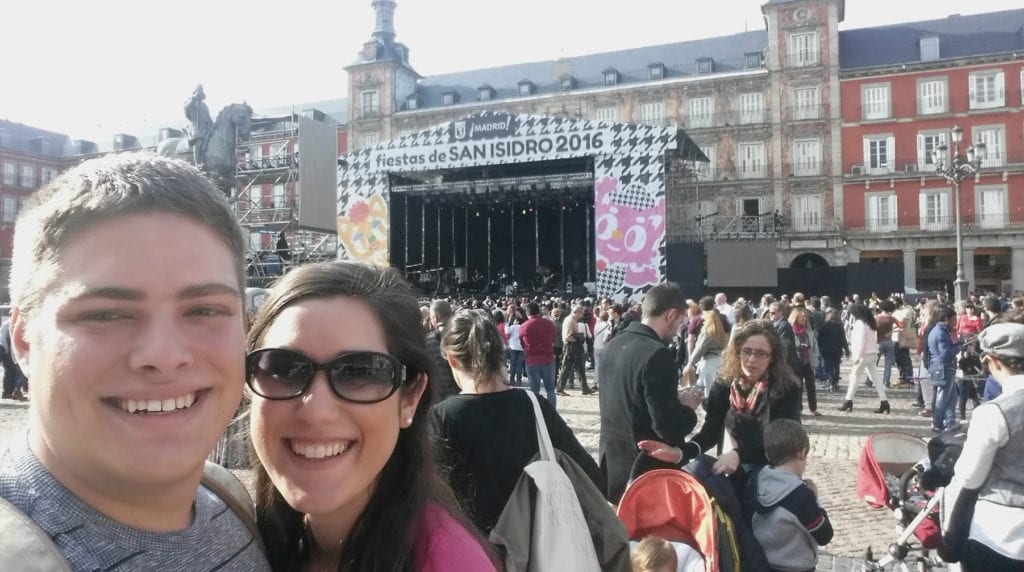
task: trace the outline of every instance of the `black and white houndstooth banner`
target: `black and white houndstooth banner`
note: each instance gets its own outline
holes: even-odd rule
[[[554,160],[590,156],[594,159],[597,288],[600,296],[636,297],[665,278],[665,151],[677,147],[676,129],[643,125],[600,122],[570,118],[523,115],[486,111],[370,148],[354,151],[346,156],[347,168],[340,174],[337,207],[340,258],[389,264],[388,241],[389,234],[388,173],[396,173]]]

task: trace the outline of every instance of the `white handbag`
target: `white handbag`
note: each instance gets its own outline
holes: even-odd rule
[[[529,572],[592,572],[601,569],[590,532],[572,482],[558,463],[536,395],[531,391],[525,391],[533,404],[539,448],[539,459],[525,467],[524,471],[533,481],[536,488],[536,497],[530,553]]]

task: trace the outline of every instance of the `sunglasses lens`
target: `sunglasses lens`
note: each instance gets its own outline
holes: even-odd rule
[[[248,361],[248,381],[251,388],[259,395],[273,399],[287,398],[301,394],[311,378],[313,371],[313,364],[301,356],[286,350],[272,349],[251,354]]]
[[[343,355],[329,364],[328,374],[335,391],[345,399],[354,402],[370,403],[383,400],[392,394],[399,384],[401,375],[400,365],[385,355],[371,352],[360,352]]]

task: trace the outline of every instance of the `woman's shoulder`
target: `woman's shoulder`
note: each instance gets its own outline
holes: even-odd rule
[[[477,536],[456,520],[447,510],[436,504],[430,502],[422,515],[417,546],[417,562],[416,569],[420,572],[438,572],[456,569],[472,572],[488,572],[496,570]]]

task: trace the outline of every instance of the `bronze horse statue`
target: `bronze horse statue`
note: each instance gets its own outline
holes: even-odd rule
[[[226,195],[231,196],[234,187],[237,162],[237,142],[248,140],[251,134],[252,107],[245,103],[235,103],[224,107],[218,115],[207,139],[195,144],[204,146],[202,169]],[[157,147],[157,155],[180,159],[189,162],[193,162],[193,152],[186,137],[172,137],[161,141]]]

